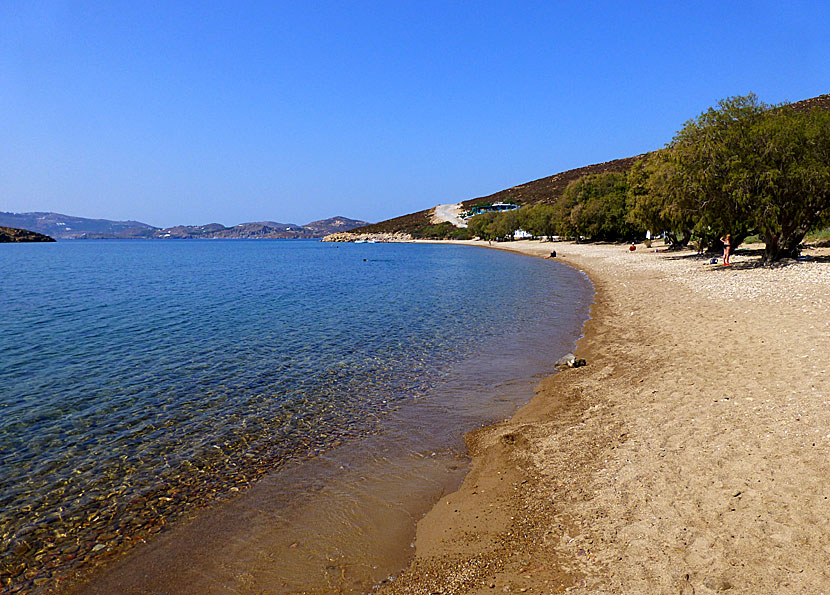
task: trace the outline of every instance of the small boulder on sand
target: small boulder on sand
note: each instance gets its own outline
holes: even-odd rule
[[[569,353],[558,360],[555,365],[558,368],[572,368],[581,367],[587,365],[586,360],[581,358],[576,358],[574,354]]]

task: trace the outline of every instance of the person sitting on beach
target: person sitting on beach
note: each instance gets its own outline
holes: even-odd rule
[[[731,234],[726,234],[725,236],[720,238],[720,241],[724,244],[723,261],[723,265],[730,265],[729,259],[730,257],[730,252]]]

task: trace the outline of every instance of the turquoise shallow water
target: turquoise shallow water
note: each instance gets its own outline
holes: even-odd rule
[[[111,545],[152,533],[182,514],[236,487],[244,487],[288,461],[311,457],[394,424],[418,424],[417,403],[440,404],[447,383],[491,385],[549,371],[556,356],[571,348],[587,315],[591,292],[583,275],[552,262],[500,252],[458,246],[399,244],[352,245],[299,241],[91,241],[36,245],[5,245],[0,250],[0,544],[7,575],[38,565],[53,564],[56,573],[94,558],[102,533]],[[488,416],[454,403],[443,430],[461,433]],[[493,366],[482,365],[481,352],[493,351]]]

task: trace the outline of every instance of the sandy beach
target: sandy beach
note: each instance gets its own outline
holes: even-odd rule
[[[830,357],[830,249],[807,250],[815,260],[759,268],[757,252],[738,252],[731,268],[712,264],[692,253],[653,253],[641,245],[632,254],[625,246],[527,242],[503,243],[496,247],[544,257],[556,249],[557,258],[588,273],[598,293],[576,355],[587,359],[587,367],[568,369],[542,381],[533,400],[508,421],[470,433],[466,438],[474,464],[461,489],[443,498],[418,525],[415,558],[408,570],[385,590],[390,593],[567,592],[602,593],[830,593],[830,387],[827,380]]]

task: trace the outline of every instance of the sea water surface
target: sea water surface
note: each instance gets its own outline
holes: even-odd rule
[[[584,275],[553,262],[498,251],[429,244],[330,244],[313,241],[86,241],[0,246],[0,549],[3,589],[44,590],[169,528],[200,509],[271,481],[270,503],[277,491],[290,504],[302,482],[317,476],[317,487],[339,481],[353,500],[365,499],[355,486],[373,473],[359,461],[382,449],[386,466],[402,453],[428,459],[444,452],[442,466],[456,470],[464,432],[507,415],[530,396],[534,378],[552,371],[552,362],[572,348],[587,314],[592,292]],[[430,479],[420,488],[414,482],[394,498],[434,500],[444,487]],[[367,570],[353,581],[377,580],[369,544],[363,556]],[[397,465],[393,491],[409,481]],[[336,522],[357,527],[362,520],[341,515]],[[332,547],[332,538],[321,529],[321,550]],[[350,544],[367,531],[361,527],[343,541]],[[351,465],[361,468],[357,480],[346,479]],[[321,526],[334,522],[306,510]],[[428,502],[405,512],[415,516]]]

